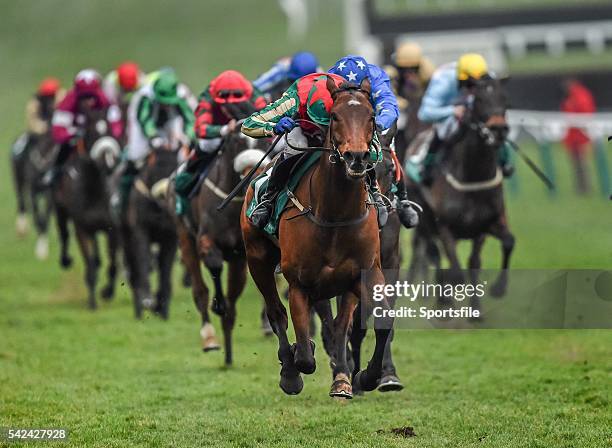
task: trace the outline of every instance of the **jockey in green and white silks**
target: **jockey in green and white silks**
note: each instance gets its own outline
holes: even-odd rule
[[[133,181],[140,167],[151,150],[166,147],[170,149],[177,149],[184,145],[188,146],[195,140],[194,129],[195,119],[192,106],[191,92],[179,82],[173,70],[168,69],[164,69],[150,75],[146,84],[133,95],[128,110],[128,140],[125,155],[127,162],[124,168],[120,183],[120,198],[122,206],[126,204]],[[177,159],[182,154],[178,152]]]
[[[392,126],[397,118],[397,104],[391,91],[388,78],[380,68],[372,69],[376,77],[371,76],[368,65],[362,57],[349,56],[340,60],[330,72],[335,71],[339,65],[342,75],[334,73],[324,74],[319,73],[308,75],[299,79],[284,93],[282,97],[247,119],[242,126],[243,133],[255,138],[268,137],[289,132],[288,138],[297,146],[319,146],[323,144],[318,127],[302,122],[298,125],[293,118],[308,119],[323,127],[329,125],[329,112],[333,103],[326,86],[327,77],[331,77],[338,86],[348,81],[359,85],[366,77],[371,78],[372,90],[371,100],[375,109],[377,128],[383,135],[390,131],[384,125]],[[263,228],[269,220],[276,196],[285,186],[294,167],[302,153],[284,147],[273,168],[267,189],[260,203],[251,216],[251,220],[256,227]],[[404,204],[401,196],[398,211],[404,225],[412,227],[416,224],[418,217],[407,200]],[[378,190],[375,175],[372,171],[368,182],[380,213],[387,213]],[[379,161],[382,157],[377,132],[373,141],[373,146],[370,150],[373,161]]]

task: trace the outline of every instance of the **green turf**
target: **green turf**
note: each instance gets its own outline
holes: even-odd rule
[[[396,363],[407,390],[387,396],[376,392],[344,404],[327,398],[331,377],[320,341],[318,345],[318,371],[305,379],[305,390],[297,397],[287,397],[279,390],[275,340],[262,337],[258,329],[259,296],[250,283],[239,304],[234,368],[222,369],[222,353],[199,352],[198,319],[188,291],[176,285],[169,323],[149,316],[140,323],[133,320],[128,287],[119,287],[116,300],[93,313],[86,310],[80,261],[72,272],[62,272],[57,265],[57,244],[54,237],[49,262],[33,261],[34,237],[19,241],[14,236],[14,204],[7,163],[0,164],[0,200],[4,205],[0,228],[0,426],[60,426],[70,429],[70,446],[126,447],[130,446],[357,447],[388,446],[441,447],[612,447],[611,425],[612,333],[608,331],[398,331],[394,347]],[[56,73],[65,80],[85,63],[108,68],[124,57],[134,57],[148,68],[171,63],[197,91],[220,69],[236,66],[254,76],[278,56],[303,46],[319,51],[327,64],[341,52],[337,11],[321,15],[309,45],[287,44],[281,15],[272,1],[254,2],[191,1],[187,2],[73,2],[50,0],[5,3],[0,21],[0,58],[3,62],[0,140],[7,161],[9,141],[21,130],[23,103],[42,74]],[[518,240],[512,266],[527,268],[608,268],[612,258],[611,207],[600,195],[578,199],[572,192],[567,163],[562,148],[555,148],[559,182],[559,195],[552,200],[523,164],[518,167],[520,193],[509,198],[510,224]],[[498,244],[492,241],[485,246],[484,261],[489,268],[499,264]],[[389,433],[391,428],[413,426],[416,437],[406,439]],[[374,342],[369,337],[365,345],[369,354]]]

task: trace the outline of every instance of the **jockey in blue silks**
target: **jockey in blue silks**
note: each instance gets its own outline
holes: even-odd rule
[[[313,53],[307,52],[297,52],[293,56],[281,58],[267,71],[259,76],[253,83],[256,88],[267,96],[269,101],[279,99],[282,93],[286,90],[297,80],[306,75],[322,71],[317,58]]]
[[[399,117],[399,110],[396,97],[392,90],[389,77],[383,69],[376,65],[370,64],[361,56],[347,55],[339,60],[330,68],[329,73],[341,76],[351,83],[360,84],[366,77],[371,83],[371,93],[370,100],[375,111],[375,122],[377,130],[381,137],[381,142],[387,142],[390,149],[394,152],[394,137],[397,130],[396,122]],[[407,228],[414,227],[418,221],[418,214],[412,207],[407,195],[403,171],[396,157],[393,158],[400,177],[396,183],[398,203],[397,212],[401,222]],[[376,181],[372,181],[371,185],[376,185]],[[373,177],[375,173],[371,171]]]

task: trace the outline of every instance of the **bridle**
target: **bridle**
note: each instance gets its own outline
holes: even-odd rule
[[[478,136],[482,139],[487,146],[491,147],[501,145],[505,139],[505,135],[499,138],[499,135],[491,129],[491,121],[496,117],[501,117],[504,115],[496,113],[489,116],[486,121],[474,118],[474,108],[473,93],[470,98],[466,101],[466,107],[469,112],[466,120],[464,120],[463,124],[476,132]]]
[[[341,162],[346,162],[333,136],[333,131],[334,115],[330,114],[329,124],[327,128],[309,119],[296,119],[297,124],[304,123],[315,126],[323,139],[326,134],[330,134],[330,147],[324,146],[312,146],[302,147],[296,146],[290,143],[288,137],[288,133],[283,136],[288,147],[296,151],[305,152],[311,152],[320,151],[329,153],[329,163],[334,164]],[[349,84],[340,88],[331,95],[333,101],[338,94],[348,92],[360,92],[367,98],[369,94],[358,86]],[[375,115],[371,113],[372,131],[368,144],[369,149],[375,140],[376,127],[375,122]],[[368,161],[366,170],[370,170],[374,169],[378,161]],[[380,145],[377,150],[384,150]]]

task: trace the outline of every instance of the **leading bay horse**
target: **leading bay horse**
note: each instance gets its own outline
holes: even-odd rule
[[[371,315],[373,304],[371,293],[374,285],[385,281],[381,268],[379,231],[376,213],[369,203],[365,177],[370,166],[368,150],[374,137],[374,117],[370,99],[370,83],[365,79],[360,86],[343,84],[339,88],[332,78],[328,78],[326,87],[333,101],[330,113],[330,121],[323,148],[327,150],[305,175],[293,193],[295,206],[285,211],[279,225],[278,245],[250,223],[244,212],[254,194],[252,186],[248,189],[241,216],[241,225],[244,238],[249,270],[266,303],[266,311],[273,329],[279,341],[278,357],[281,363],[280,386],[286,394],[299,394],[303,387],[301,373],[310,374],[315,371],[314,345],[309,337],[310,309],[316,301],[326,301],[338,295],[342,296],[334,323],[334,350],[332,355],[333,381],[329,395],[333,397],[352,398],[351,374],[347,360],[348,333],[356,306],[361,301],[366,315]],[[352,380],[360,390],[370,391],[375,389],[381,376],[384,351],[393,321],[386,319],[376,325],[376,347],[367,368],[354,376]],[[287,312],[279,297],[274,276],[275,268],[280,261],[281,270],[289,285],[289,305],[297,342],[293,345],[288,342],[288,319]],[[383,299],[380,306],[386,309],[387,303]]]
[[[105,110],[88,110],[84,115],[85,121],[83,135],[78,139],[76,151],[65,164],[62,176],[52,188],[61,247],[61,264],[65,269],[71,265],[72,260],[68,252],[68,243],[69,235],[68,224],[69,220],[73,222],[76,235],[85,266],[85,278],[88,291],[88,306],[92,309],[97,308],[96,295],[97,273],[100,263],[99,250],[95,235],[99,232],[105,233],[107,237],[108,256],[107,283],[102,290],[102,298],[109,299],[114,295],[117,267],[117,253],[119,242],[118,230],[111,218],[109,197],[110,193],[110,176],[119,159],[120,153],[119,143],[110,135],[110,127],[107,121]]]
[[[419,269],[432,259],[439,272],[440,262],[436,241],[441,242],[450,263],[448,278],[453,284],[464,282],[456,249],[457,239],[472,239],[472,249],[468,264],[472,283],[476,281],[481,264],[480,253],[487,235],[493,235],[502,242],[502,269],[491,289],[492,296],[504,295],[507,285],[509,260],[516,241],[508,227],[502,184],[503,177],[498,164],[499,150],[504,143],[508,132],[508,126],[505,118],[506,100],[499,80],[490,78],[478,81],[473,91],[471,101],[467,102],[467,111],[452,142],[448,144],[442,161],[434,168],[432,187],[428,189],[412,184],[410,188],[417,199],[425,208],[415,232],[413,256],[410,269],[411,281]],[[422,247],[427,247],[428,256],[422,257]]]

